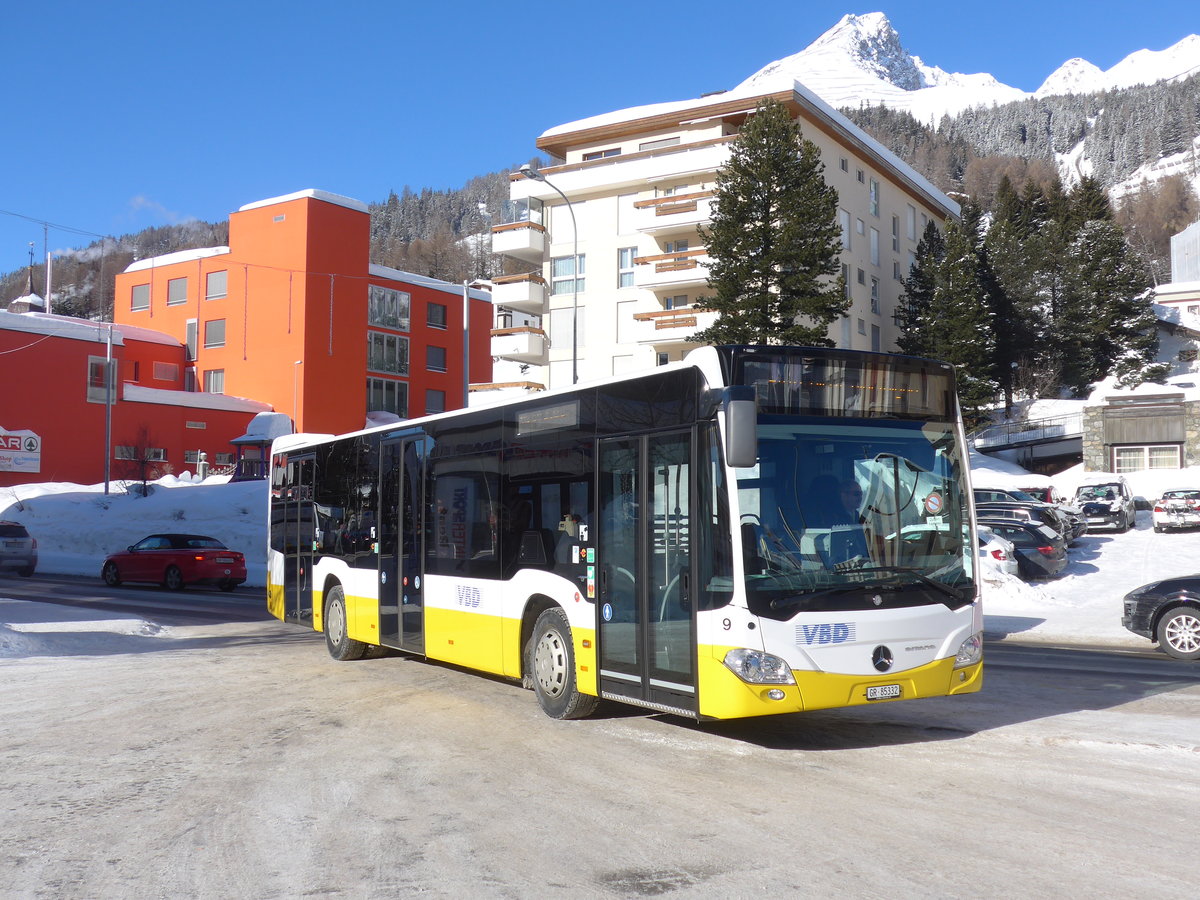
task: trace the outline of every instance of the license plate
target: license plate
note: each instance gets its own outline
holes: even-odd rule
[[[868,686],[866,696],[867,700],[895,699],[901,696],[901,685],[897,684]]]
[[[217,563],[222,564],[231,564],[235,561],[233,558],[223,557],[218,557],[216,560]]]

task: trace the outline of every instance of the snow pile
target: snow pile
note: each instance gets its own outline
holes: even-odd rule
[[[168,636],[171,630],[137,617],[45,603],[34,603],[0,598],[0,658],[41,656],[94,655],[129,652],[133,645],[148,637]]]

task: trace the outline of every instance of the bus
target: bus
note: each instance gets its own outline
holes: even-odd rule
[[[967,452],[951,366],[938,361],[869,352],[781,346],[708,346],[656,369],[482,408],[468,408],[337,436],[295,435],[276,439],[272,447],[267,604],[274,617],[323,632],[329,653],[339,661],[401,652],[511,679],[532,690],[546,714],[563,719],[587,716],[602,698],[703,721],[756,716],[975,692],[982,683],[982,620]]]

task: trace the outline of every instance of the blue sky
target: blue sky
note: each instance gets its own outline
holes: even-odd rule
[[[50,250],[86,245],[92,238],[67,229],[113,236],[190,219],[221,221],[242,204],[313,187],[371,202],[385,200],[390,190],[459,187],[476,175],[520,164],[534,155],[537,135],[557,124],[630,106],[682,99],[733,86],[769,62],[802,50],[846,13],[885,12],[909,52],[950,72],[989,72],[1009,85],[1032,91],[1063,61],[1079,55],[1106,70],[1136,49],[1161,50],[1200,28],[1200,8],[1194,0],[1160,0],[1151,6],[1105,2],[880,2],[856,7],[837,2],[699,0],[667,7],[641,2],[509,4],[465,0],[417,3],[410,0],[212,0],[204,4],[79,0],[6,4],[0,82],[6,114],[0,145],[0,273],[26,266],[30,241],[41,259],[44,229],[36,220],[48,221]]]

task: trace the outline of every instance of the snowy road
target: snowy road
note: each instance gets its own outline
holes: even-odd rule
[[[134,617],[0,600],[7,658],[0,659],[1,866],[12,897],[394,897],[629,897],[644,896],[1001,897],[1050,895],[1187,897],[1194,896],[1194,840],[1177,824],[1191,821],[1200,791],[1200,690],[1195,669],[1164,660],[1005,647],[993,651],[983,694],[702,727],[626,709],[575,723],[545,718],[530,694],[505,683],[402,657],[340,664],[328,660],[320,637],[273,621],[159,629]]]

